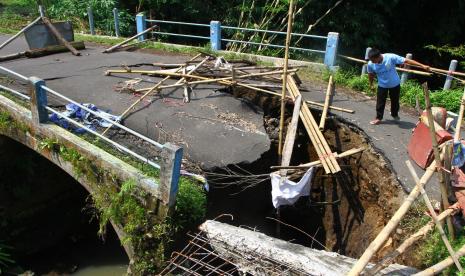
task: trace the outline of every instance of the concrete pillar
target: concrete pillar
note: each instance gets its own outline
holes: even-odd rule
[[[339,33],[331,32],[328,35],[327,39],[325,56],[324,60],[324,64],[331,70],[333,70],[336,63],[337,52],[339,37]]]
[[[147,29],[146,24],[146,16],[144,13],[140,13],[136,15],[136,21],[137,33],[140,33],[146,30]],[[144,34],[138,37],[139,42],[140,41],[144,41],[146,38],[146,34]]]
[[[93,12],[91,7],[89,7],[87,8],[87,12],[89,23],[90,33],[91,35],[95,35],[95,28],[94,21]]]
[[[368,55],[370,50],[372,49],[371,47],[367,47],[365,53],[365,58],[364,56],[365,61],[368,61],[369,59]],[[365,64],[362,66],[362,70],[361,75],[364,76],[362,75],[367,74],[367,64]]]
[[[160,168],[160,185],[161,201],[165,204],[170,208],[174,207],[178,190],[183,151],[181,147],[168,143],[163,146],[161,155]]]
[[[41,87],[45,85],[45,81],[39,78],[35,77],[29,77],[30,87],[32,122],[36,124],[45,123],[48,121],[48,113],[45,107],[47,104],[47,98],[46,91]]]
[[[443,90],[449,90],[451,86],[453,78],[452,78],[450,73],[449,73],[447,77],[444,85]],[[457,60],[452,60],[449,67],[449,72],[453,72],[456,70],[458,62]]]
[[[211,48],[213,51],[217,51],[221,50],[221,23],[218,21],[211,21],[210,24],[210,38]]]
[[[118,10],[119,9],[115,8],[113,10],[114,21],[115,31],[115,36],[118,37],[120,36],[119,25],[119,17]]]
[[[409,75],[407,72],[403,72],[401,76],[401,84],[405,83],[408,79]],[[412,59],[413,55],[410,53],[409,52],[406,56],[407,59]],[[409,66],[407,65],[404,67],[407,69],[409,69]]]

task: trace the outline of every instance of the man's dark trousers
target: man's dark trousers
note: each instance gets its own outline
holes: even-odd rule
[[[400,86],[399,84],[398,86],[391,88],[387,88],[379,87],[378,85],[377,93],[376,114],[377,112],[376,118],[380,120],[384,119],[383,118],[385,106],[388,94],[390,98],[391,102],[391,116],[396,117],[398,116],[399,108]]]

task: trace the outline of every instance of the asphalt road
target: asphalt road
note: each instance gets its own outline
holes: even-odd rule
[[[270,142],[263,125],[263,112],[247,103],[228,94],[217,91],[220,86],[210,85],[199,85],[195,90],[195,94],[190,104],[183,104],[183,89],[163,90],[163,97],[153,97],[151,103],[144,101],[138,106],[139,110],[128,117],[125,121],[125,125],[162,143],[166,141],[180,144],[184,146],[185,155],[207,168],[244,162],[253,162],[270,149]],[[131,76],[104,76],[104,72],[109,69],[121,69],[121,64],[127,65],[158,62],[165,63],[183,63],[192,57],[179,55],[157,55],[126,51],[103,54],[100,46],[87,46],[79,58],[68,53],[64,53],[32,59],[22,59],[0,63],[1,65],[26,76],[36,76],[44,79],[49,87],[79,102],[93,104],[114,114],[121,114],[138,98],[130,94],[117,92],[113,89],[119,82],[128,80]],[[21,51],[27,50],[25,39],[21,37],[0,51],[0,56]],[[152,86],[161,79],[142,75],[144,86]],[[225,123],[217,119],[223,115],[238,119],[239,122]],[[7,36],[0,36],[0,41],[6,40]]]
[[[195,89],[196,93],[192,102],[188,104],[182,104],[182,89],[163,92],[164,98],[157,98],[150,104],[142,104],[142,108],[127,119],[124,124],[137,131],[157,140],[165,140],[183,144],[186,152],[190,158],[203,164],[205,168],[228,164],[254,161],[270,148],[270,143],[263,126],[263,113],[245,102],[218,91],[219,86],[211,85],[203,85]],[[107,69],[117,69],[122,64],[152,63],[156,62],[177,63],[186,61],[190,56],[166,54],[149,54],[138,52],[117,52],[110,54],[101,53],[102,48],[98,46],[88,46],[81,57],[75,57],[69,53],[65,53],[33,59],[21,59],[0,64],[27,76],[37,76],[46,80],[48,86],[80,102],[91,102],[104,109],[109,109],[115,114],[121,114],[136,98],[129,94],[115,92],[113,88],[119,82],[128,79],[103,75]],[[407,191],[414,186],[404,161],[408,160],[407,147],[411,134],[418,117],[404,110],[400,112],[401,122],[392,121],[389,115],[389,105],[386,109],[384,123],[374,127],[368,123],[375,115],[375,101],[365,96],[349,92],[342,88],[336,88],[333,105],[355,110],[355,115],[336,111],[331,113],[357,126],[366,133],[375,148],[388,159],[402,186]],[[306,81],[303,85],[309,92],[303,92],[304,98],[324,102],[325,83]],[[254,125],[253,130],[232,124],[225,124],[216,120],[220,113],[237,114],[246,125]],[[21,37],[0,51],[0,56],[24,50],[28,47]],[[432,197],[439,198],[438,179],[434,178],[426,188]],[[146,87],[160,79],[151,77],[143,77]],[[423,174],[422,169],[416,168],[419,175]],[[0,35],[0,42],[8,37]]]

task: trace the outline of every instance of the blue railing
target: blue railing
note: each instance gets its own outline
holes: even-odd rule
[[[250,45],[263,46],[273,48],[285,48],[285,46],[276,44],[249,41],[245,41],[229,38],[222,38],[222,30],[232,30],[244,32],[252,32],[267,33],[277,35],[286,35],[287,32],[247,28],[243,28],[228,26],[222,26],[220,21],[211,21],[210,24],[205,24],[185,22],[162,20],[155,20],[147,19],[144,13],[140,13],[136,16],[137,32],[140,33],[147,29],[147,23],[156,23],[162,26],[165,24],[191,26],[203,28],[209,28],[209,33],[204,36],[181,33],[163,32],[161,26],[157,31],[153,31],[152,33],[162,35],[191,38],[203,40],[210,40],[211,48],[212,50],[217,51],[222,50],[222,42],[227,42],[238,43],[246,45]],[[335,66],[336,60],[339,37],[338,33],[331,32],[326,36],[316,35],[296,33],[291,34],[292,37],[297,37],[324,40],[326,41],[326,45],[325,49],[311,49],[299,47],[290,47],[291,50],[298,51],[321,54],[324,54],[324,64],[330,68]],[[146,38],[145,34],[139,37],[139,41],[144,41]]]

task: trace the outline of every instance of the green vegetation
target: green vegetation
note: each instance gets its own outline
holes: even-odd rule
[[[367,75],[361,76],[359,75],[361,74],[353,69],[339,69],[333,76],[336,84],[342,86],[361,92],[369,96],[376,96],[370,89]],[[432,90],[430,96],[432,105],[444,107],[449,111],[458,112],[463,94],[463,87],[459,87],[447,91],[439,90]],[[414,80],[410,80],[401,86],[401,91],[400,102],[406,106],[415,107],[417,96],[421,108],[425,108],[423,89],[420,83]],[[323,80],[328,81],[330,73],[326,71],[323,76]],[[374,85],[376,88],[376,83]]]
[[[421,259],[425,260],[424,265],[425,268],[433,265],[445,259],[450,256],[442,240],[440,235],[436,229],[435,231],[428,235],[425,239],[422,245],[419,249],[418,254]],[[463,230],[458,234],[456,239],[450,242],[455,252],[462,247],[465,243],[465,234]],[[452,265],[441,274],[443,275],[460,275],[455,265]],[[459,260],[462,266],[465,266],[465,257],[461,257]]]
[[[29,126],[21,122],[14,120],[12,116],[7,112],[3,111],[0,110],[0,131],[3,130],[13,129],[14,130],[19,130],[24,133],[28,132],[30,131]]]
[[[9,267],[10,265],[15,263],[14,261],[11,257],[10,253],[8,252],[11,248],[8,246],[7,246],[0,241],[0,275],[2,274],[2,270]]]
[[[162,267],[167,253],[172,244],[173,237],[199,223],[204,219],[206,210],[206,196],[201,185],[189,178],[181,177],[179,184],[179,190],[175,210],[171,217],[167,217],[164,221],[160,221],[154,213],[146,208],[143,202],[147,201],[149,195],[139,188],[134,180],[128,180],[120,184],[118,179],[112,174],[101,169],[93,162],[82,155],[76,150],[62,145],[55,139],[44,139],[39,142],[39,149],[56,152],[66,161],[72,163],[74,171],[77,177],[85,177],[91,185],[92,189],[91,199],[95,208],[95,213],[100,225],[99,234],[104,236],[107,226],[110,221],[122,229],[126,236],[122,243],[130,243],[133,247],[136,255],[134,269],[137,274],[154,274]],[[113,153],[118,152],[100,141],[94,141],[94,143]],[[142,170],[149,175],[155,177],[160,173],[152,168],[152,170]],[[139,162],[132,161],[133,164],[142,169]],[[122,160],[128,161],[127,157]],[[90,139],[87,135],[83,137]],[[117,157],[123,155],[119,153]]]

